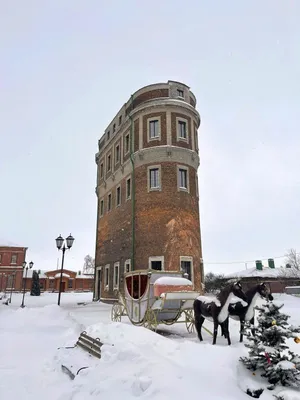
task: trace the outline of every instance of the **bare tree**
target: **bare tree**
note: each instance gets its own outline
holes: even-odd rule
[[[300,277],[300,254],[298,253],[297,253],[296,249],[291,249],[286,253],[284,262],[285,266],[282,269],[282,275],[286,276],[287,277]]]
[[[94,258],[89,255],[86,255],[84,259],[83,273],[86,274],[93,274],[94,272],[95,266],[95,262]]]
[[[215,274],[212,272],[210,272],[205,275],[205,283],[204,281],[205,288],[205,292],[208,293],[215,293],[223,289],[223,288],[226,284],[226,280],[223,274]]]

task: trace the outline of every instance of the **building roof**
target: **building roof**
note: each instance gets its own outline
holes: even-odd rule
[[[21,246],[21,245],[14,243],[2,238],[0,238],[0,247],[5,247],[22,248],[26,248],[25,246]]]
[[[253,277],[260,278],[258,277],[265,278],[284,278],[282,277],[289,278],[299,278],[300,280],[300,271],[295,271],[294,269],[284,268],[273,268],[265,267],[261,270],[257,270],[255,266],[254,268],[252,268],[236,272],[225,275],[225,278],[249,278]]]
[[[27,278],[32,278],[33,274],[33,271],[40,271],[35,269],[31,270],[33,269],[28,269],[27,274]],[[42,279],[44,279],[48,277],[45,274],[46,271],[41,271],[39,274],[39,278]],[[23,277],[25,278],[26,272],[24,269],[23,273]]]

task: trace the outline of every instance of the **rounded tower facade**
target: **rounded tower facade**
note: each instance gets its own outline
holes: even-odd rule
[[[96,253],[95,299],[112,300],[116,298],[117,291],[122,289],[124,271],[152,268],[158,270],[186,272],[193,283],[196,290],[200,290],[203,277],[202,252],[199,213],[198,169],[199,163],[198,130],[200,126],[200,116],[196,109],[196,99],[189,87],[179,82],[170,81],[144,87],[135,92],[115,117],[99,141],[99,150],[95,157],[98,168],[97,186],[98,206]]]

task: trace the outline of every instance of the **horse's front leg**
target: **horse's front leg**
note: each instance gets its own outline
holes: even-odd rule
[[[224,335],[226,339],[227,337],[228,345],[231,345],[231,341],[229,331],[229,317],[224,321],[223,326],[224,324]]]
[[[215,317],[214,320],[214,324],[213,339],[213,343],[211,344],[215,345],[216,343],[217,334],[218,330],[218,325],[219,325],[217,317]]]
[[[243,334],[245,326],[245,320],[242,318],[240,318],[240,342],[243,342]]]

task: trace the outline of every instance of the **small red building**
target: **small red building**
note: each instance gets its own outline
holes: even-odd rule
[[[25,261],[27,248],[12,244],[0,244],[0,292],[12,289],[19,292],[22,288],[23,262]]]
[[[94,275],[86,275],[79,272],[63,269],[62,284],[62,292],[81,291],[92,291],[94,283]],[[59,268],[55,270],[47,271],[37,271],[39,275],[39,279],[41,291],[59,292],[60,275],[61,271]],[[33,270],[27,270],[26,287],[26,291],[30,291],[31,289]],[[24,280],[25,278],[25,270],[24,272]]]

